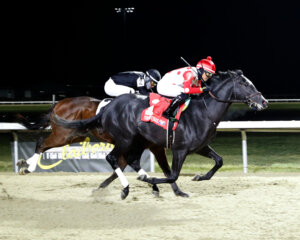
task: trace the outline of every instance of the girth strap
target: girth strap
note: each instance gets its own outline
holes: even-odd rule
[[[169,120],[168,121],[167,125],[168,124],[166,132],[166,148],[169,149],[171,148],[174,143],[175,139],[175,131],[172,130],[173,126],[174,126],[174,122]]]

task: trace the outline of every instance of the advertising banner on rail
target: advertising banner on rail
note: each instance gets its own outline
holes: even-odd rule
[[[106,157],[114,147],[112,144],[104,142],[98,142],[94,139],[87,137],[85,140],[79,143],[52,148],[43,153],[39,158],[36,172],[56,172],[60,171],[67,172],[112,172],[113,170],[106,160]],[[34,137],[32,134],[24,133],[18,133],[18,159],[28,159],[34,154],[36,146],[36,141],[32,141]],[[141,158],[141,166],[145,171],[154,172],[154,156],[149,150],[145,150]],[[125,171],[134,171],[130,166],[126,166]],[[13,143],[12,146],[12,159],[15,159],[13,148]]]

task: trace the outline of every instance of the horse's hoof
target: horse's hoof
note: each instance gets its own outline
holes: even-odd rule
[[[144,175],[140,175],[137,179],[141,181],[145,181],[147,179],[147,175],[143,174]]]
[[[149,177],[146,176],[148,175],[141,175],[136,179],[138,180],[149,183],[149,184],[153,185],[154,183],[153,182],[153,178]]]
[[[189,195],[181,191],[177,191],[179,192],[175,192],[175,194],[176,196],[188,198],[189,196]]]
[[[159,189],[155,183],[153,186],[152,184],[152,193],[154,196],[155,197],[159,197]]]
[[[129,186],[125,187],[121,192],[121,199],[123,200],[128,196],[129,192]]]
[[[16,167],[17,166],[20,168],[28,168],[29,166],[29,165],[26,161],[25,159],[21,159],[16,163]]]
[[[153,196],[158,198],[159,196],[159,191],[157,191],[153,190],[152,192]]]
[[[25,175],[31,172],[29,171],[28,171],[27,167],[24,167],[19,170],[19,175]]]
[[[92,190],[92,195],[97,194],[99,192],[100,188],[97,188]]]
[[[194,181],[198,181],[207,180],[203,177],[205,176],[195,175],[193,179],[191,180]]]

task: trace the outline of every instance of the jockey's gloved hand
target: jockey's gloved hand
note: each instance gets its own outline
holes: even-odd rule
[[[204,87],[200,89],[204,92],[208,92],[212,89],[209,87]]]
[[[145,80],[145,85],[147,90],[150,90],[151,88],[151,79],[148,77],[146,77]]]

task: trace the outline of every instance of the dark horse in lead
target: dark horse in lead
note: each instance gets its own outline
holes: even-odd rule
[[[175,140],[171,148],[173,157],[171,173],[165,178],[150,178],[146,176],[140,176],[139,179],[151,184],[174,183],[178,178],[183,164],[188,154],[196,153],[214,160],[216,165],[207,173],[203,176],[196,175],[193,180],[199,181],[204,180],[209,180],[223,164],[222,157],[217,154],[209,145],[209,144],[216,134],[216,127],[222,119],[232,102],[242,102],[247,103],[249,107],[261,110],[266,108],[268,102],[256,88],[251,81],[246,78],[240,70],[233,71],[221,72],[211,79],[211,87],[212,91],[208,94],[203,94],[191,100],[191,102],[189,106],[182,115],[175,133]],[[118,97],[108,105],[105,109],[91,119],[78,121],[69,121],[58,118],[52,120],[57,124],[67,128],[73,128],[80,132],[84,130],[100,127],[114,140],[115,147],[106,158],[121,179],[126,179],[119,169],[118,160],[121,156],[126,155],[129,164],[139,161],[143,150],[148,146],[163,148],[166,146],[166,131],[163,129],[151,123],[141,121],[141,114],[143,110],[149,106],[148,100],[138,98],[134,95],[125,94]],[[128,194],[129,190],[129,185],[122,190]]]
[[[29,121],[19,114],[16,120],[26,127],[27,129],[34,130],[42,130],[50,126],[51,126],[51,134],[45,138],[41,136],[37,142],[35,152],[32,157],[26,160],[19,160],[18,165],[20,169],[19,172],[21,175],[30,173],[35,171],[38,163],[38,161],[42,154],[49,149],[56,147],[60,147],[65,145],[83,141],[90,134],[102,141],[114,143],[114,140],[101,128],[96,128],[91,131],[77,131],[73,129],[63,127],[56,124],[50,119],[55,119],[59,117],[72,121],[70,120],[88,119],[96,115],[97,110],[106,105],[109,101],[109,99],[99,100],[94,98],[82,96],[82,97],[66,98],[60,101],[51,108],[48,112],[41,117],[39,121],[33,122]],[[153,145],[148,147],[154,155],[163,172],[167,175],[169,175],[171,171],[168,163],[164,149]],[[98,189],[107,187],[111,182],[117,178],[117,174],[113,173],[112,175],[99,185]],[[142,174],[147,174],[141,169],[139,161],[131,162],[130,166],[141,175]],[[188,196],[180,190],[176,183],[172,183],[171,186],[176,196]],[[120,157],[118,164],[122,170],[127,166],[126,157],[125,155]],[[159,196],[159,190],[157,186],[153,184],[152,188],[152,192],[155,196]],[[122,193],[122,197],[127,196]]]

